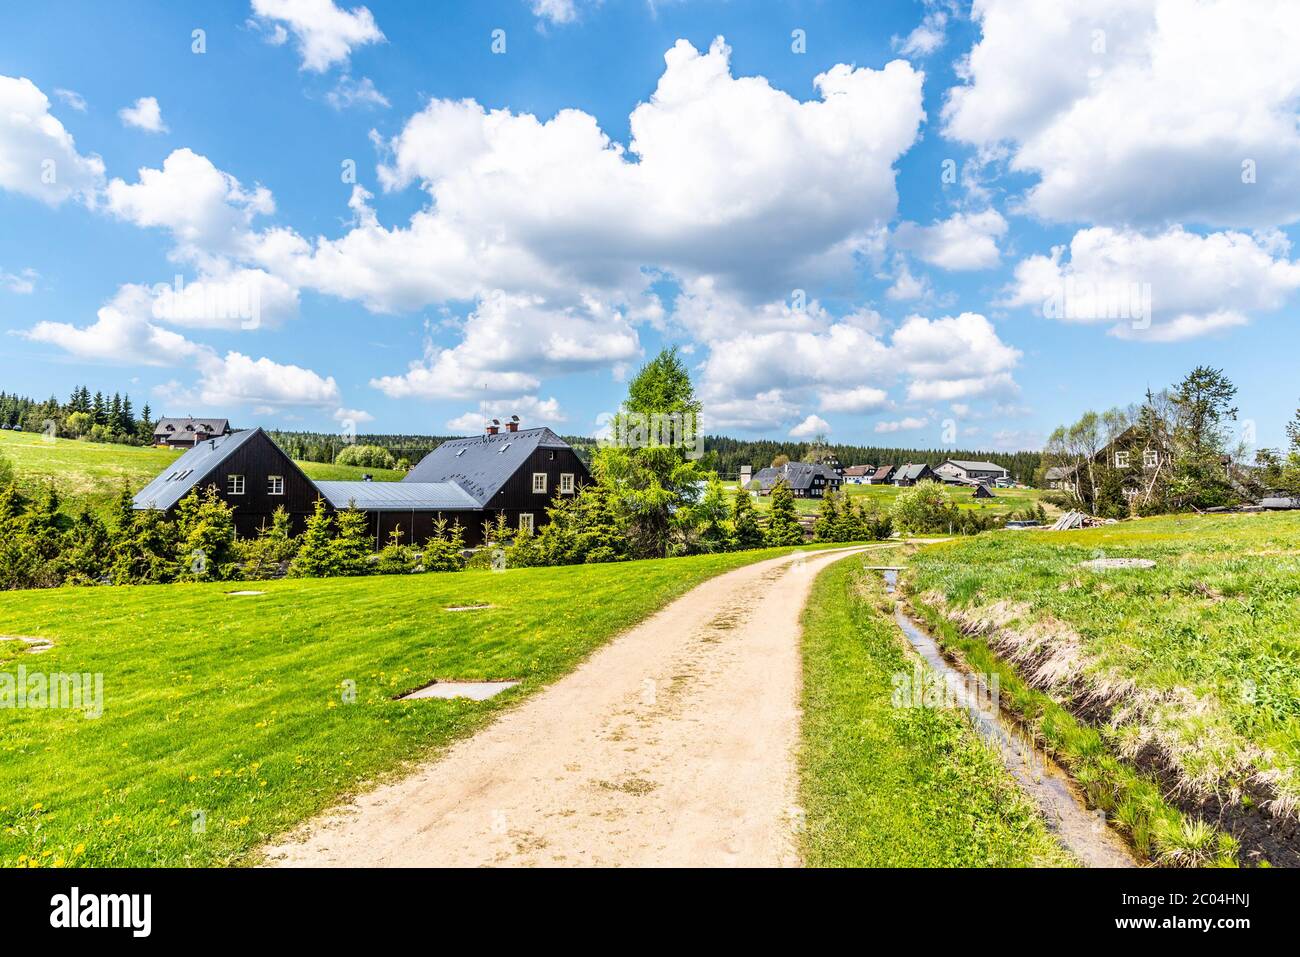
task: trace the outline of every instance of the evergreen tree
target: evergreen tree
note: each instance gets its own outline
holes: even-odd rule
[[[110,571],[112,563],[112,553],[108,529],[99,518],[83,509],[65,534],[58,560],[60,576],[67,585],[97,585]]]
[[[421,565],[425,571],[434,572],[458,571],[464,568],[465,560],[461,553],[464,549],[463,531],[458,521],[449,525],[446,519],[440,515],[434,522],[433,534],[424,544]],[[510,537],[500,534],[496,540],[503,548]],[[499,518],[504,525],[504,515],[500,514]]]
[[[318,498],[312,515],[308,520],[299,548],[290,565],[288,573],[293,577],[324,577],[337,574],[336,556],[332,546],[333,520],[322,498]]]
[[[773,488],[770,496],[771,502],[770,514],[766,534],[766,543],[771,546],[783,546],[803,544],[804,534],[802,528],[798,522],[794,497],[788,483],[783,479],[777,481]]]
[[[764,542],[764,536],[751,495],[743,489],[738,489],[733,505],[732,516],[732,534],[735,547],[739,549],[751,549],[761,547]]]
[[[234,509],[219,497],[215,486],[209,485],[201,497],[195,488],[177,505],[176,516],[177,550],[177,579],[183,581],[223,580],[234,576],[235,539]]]
[[[842,528],[840,511],[837,507],[837,495],[829,490],[823,497],[814,525],[814,537],[817,542],[830,542],[844,540],[839,537]],[[850,507],[846,506],[846,512]]]
[[[374,550],[368,528],[367,514],[351,506],[338,512],[336,518],[336,535],[332,543],[336,573],[343,575],[363,575],[369,571],[369,559]]]

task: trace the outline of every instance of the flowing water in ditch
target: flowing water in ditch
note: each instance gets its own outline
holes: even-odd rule
[[[1013,722],[1003,716],[983,681],[974,689],[969,686],[970,676],[959,671],[944,658],[937,643],[923,628],[896,606],[894,618],[907,639],[937,676],[941,677],[955,703],[967,710],[978,733],[997,753],[1023,790],[1037,805],[1057,839],[1088,867],[1136,867],[1133,856],[1122,840],[1106,824],[1102,812],[1089,810],[1061,768],[1022,734]],[[887,590],[892,596],[896,591],[897,569],[879,569],[884,576]]]

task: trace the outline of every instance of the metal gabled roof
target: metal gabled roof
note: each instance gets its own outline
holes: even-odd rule
[[[547,427],[446,441],[422,459],[398,484],[454,482],[474,499],[477,507],[484,508],[537,448],[568,449],[569,445]]]
[[[200,442],[186,451],[133,498],[133,507],[139,510],[155,509],[165,511],[173,506],[198,485],[229,456],[262,430],[253,429],[240,431]]]
[[[948,459],[947,462],[968,471],[1009,471],[993,462],[982,461],[960,460]]]
[[[412,482],[318,481],[314,484],[322,496],[336,509],[344,509],[350,506],[364,511],[405,510],[476,510],[480,507],[476,499],[454,482]]]

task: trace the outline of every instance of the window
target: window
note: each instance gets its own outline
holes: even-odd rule
[[[245,492],[245,477],[242,475],[230,474],[227,479],[227,494],[234,495],[243,495]]]
[[[563,494],[569,494],[573,492],[575,483],[574,481],[575,477],[573,473],[562,473],[560,476],[560,492]]]
[[[510,446],[510,443],[506,443],[499,449],[498,454],[502,454],[506,452]]]
[[[548,452],[548,460],[554,461],[556,457],[556,452],[552,450]]]
[[[1154,450],[1145,450],[1143,454],[1143,463],[1145,468],[1156,468],[1159,463],[1159,453]]]
[[[547,473],[533,473],[532,478],[532,491],[535,493],[545,493],[547,490]]]
[[[461,447],[463,448],[460,449],[455,453],[456,457],[460,457],[465,452],[465,448]]]
[[[267,491],[269,495],[276,496],[280,496],[284,495],[284,480],[283,476],[276,475],[268,476],[268,486]]]
[[[1129,467],[1130,461],[1130,453],[1127,451],[1117,451],[1115,454],[1115,466],[1118,468],[1125,468]]]
[[[519,530],[532,533],[534,529],[534,513],[521,513],[519,520]]]

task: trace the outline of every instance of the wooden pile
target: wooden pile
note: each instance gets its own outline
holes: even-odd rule
[[[1090,527],[1095,527],[1116,523],[1115,519],[1100,519],[1079,511],[1067,511],[1047,530],[1062,531]]]

